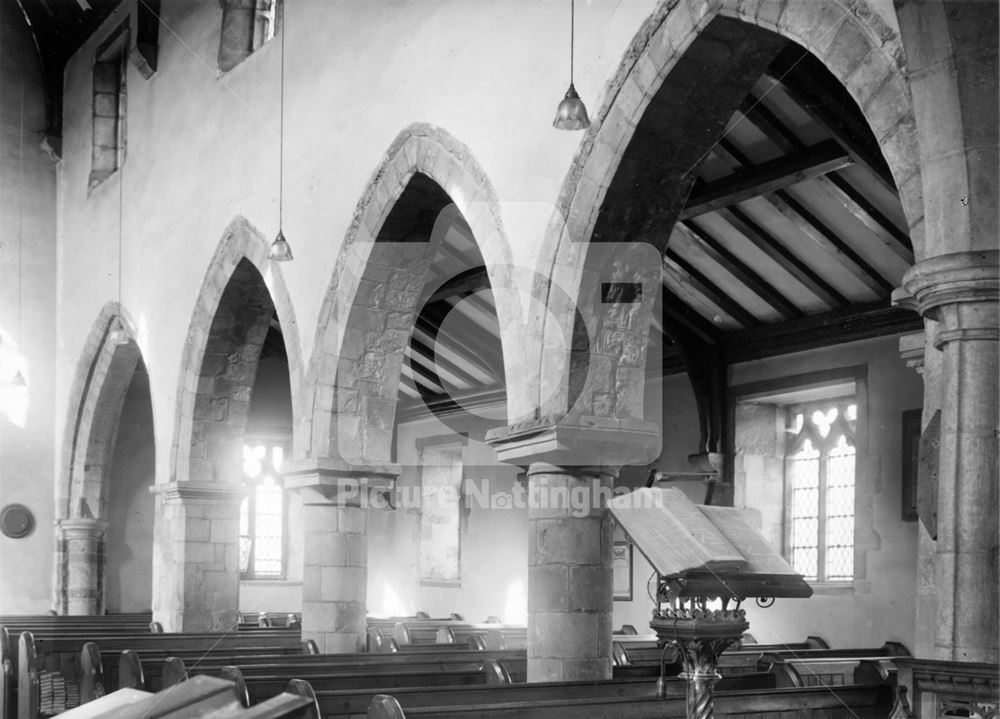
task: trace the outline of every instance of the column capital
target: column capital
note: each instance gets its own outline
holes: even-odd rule
[[[363,465],[353,464],[336,457],[320,457],[286,461],[282,469],[285,488],[299,492],[305,504],[326,504],[342,506],[371,506],[371,494],[382,494],[392,489],[400,471],[399,465],[394,463]]]
[[[108,521],[92,518],[69,518],[58,520],[57,524],[65,539],[98,539],[102,537],[109,525]]]
[[[941,322],[942,326],[935,339],[935,346],[939,347],[950,341],[973,340],[1000,340],[998,322],[1000,303],[1000,250],[985,250],[941,255],[924,260],[912,267],[904,276],[902,286],[922,315]],[[902,303],[909,300],[896,300]]]
[[[224,482],[211,482],[175,481],[151,486],[150,491],[160,496],[163,501],[171,503],[216,504],[227,504],[241,501],[248,493],[247,485]]]
[[[592,467],[611,468],[613,474],[622,466],[632,464],[648,464],[660,454],[660,431],[657,425],[639,420],[608,417],[578,416],[556,420],[546,418],[495,429],[487,433],[486,441],[493,447],[501,461],[522,465],[540,463],[562,467]]]

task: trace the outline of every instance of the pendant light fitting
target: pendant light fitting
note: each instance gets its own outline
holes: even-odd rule
[[[290,247],[283,233],[283,160],[284,140],[283,136],[284,114],[285,47],[286,29],[285,25],[284,10],[282,7],[281,35],[279,95],[280,95],[279,106],[279,228],[276,236],[269,248],[268,259],[280,262],[290,261],[294,258]]]
[[[586,108],[575,88],[573,80],[574,70],[575,1],[571,0],[570,68],[570,85],[563,99],[559,104],[556,116],[553,122],[553,128],[564,130],[579,130],[589,128],[590,122]]]

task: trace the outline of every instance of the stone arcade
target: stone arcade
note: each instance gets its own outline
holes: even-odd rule
[[[838,648],[900,641],[919,659],[998,662],[998,336],[998,4],[985,0],[644,0],[576,3],[574,80],[593,123],[581,133],[552,129],[552,114],[566,86],[570,1],[362,3],[319,0],[47,0],[0,0],[0,512],[0,615],[151,612],[167,631],[225,631],[246,611],[301,612],[303,634],[326,652],[364,651],[367,616],[460,615],[527,625],[527,676],[532,682],[611,677],[613,628],[650,626],[652,569],[605,512],[604,500],[652,482],[747,510],[762,533],[816,590],[810,599],[778,599],[782,611],[747,610],[757,640],[782,643],[817,634]],[[280,213],[294,261],[268,260]]]

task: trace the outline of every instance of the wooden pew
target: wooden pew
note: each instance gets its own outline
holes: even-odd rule
[[[775,667],[785,666],[790,667],[795,671],[781,676],[792,678],[792,683],[779,682],[779,686],[840,686],[872,681],[873,680],[890,681],[896,672],[890,657],[850,656],[812,658],[770,654],[763,654],[761,660],[761,666],[768,663]]]
[[[582,716],[591,719],[657,719],[686,716],[685,698],[682,694],[659,699],[654,696],[622,697],[570,697],[502,702],[485,702],[431,706],[413,706],[405,709],[395,697],[379,694],[372,701],[367,714],[368,719],[487,719],[517,717],[521,719],[575,719]],[[729,691],[720,691],[715,693],[715,710],[721,716],[761,717],[781,714],[801,719],[826,719],[832,716],[851,716],[860,719],[882,719],[890,709],[891,691],[887,685],[840,686],[836,693],[824,688],[805,688]],[[494,688],[495,696],[499,696],[504,688]]]
[[[513,625],[484,624],[448,624],[438,627],[436,635],[436,643],[443,644],[468,644],[476,648],[489,649],[514,649],[527,647],[527,628],[523,626]]]
[[[22,632],[19,638],[18,661],[16,666],[18,719],[34,719],[41,711],[67,709],[84,701],[98,697],[118,687],[118,654],[127,648],[147,656],[165,656],[169,653],[186,652],[195,658],[207,652],[249,654],[265,652],[301,653],[303,649],[298,630],[275,630],[249,633],[90,635],[101,642],[82,642],[79,635],[34,637],[33,632]]]
[[[509,684],[489,686],[468,685],[443,687],[399,687],[377,691],[358,689],[331,691],[314,685],[321,712],[326,719],[345,717],[364,717],[375,694],[381,693],[393,695],[404,708],[436,706],[449,704],[472,705],[482,703],[531,702],[562,697],[573,698],[602,697],[655,697],[657,690],[657,683],[648,679],[614,680],[579,682],[560,682]],[[737,678],[720,680],[717,688],[734,690],[775,688],[776,684],[774,674],[761,673]],[[682,680],[672,679],[667,684],[667,692],[671,695],[683,696],[686,688]]]
[[[383,689],[391,687],[426,687],[433,686],[445,688],[469,685],[486,685],[510,683],[510,676],[505,668],[492,659],[485,662],[450,666],[443,671],[424,666],[406,667],[311,667],[307,669],[302,667],[289,668],[282,666],[269,671],[262,667],[227,667],[217,675],[236,681],[237,685],[245,688],[248,701],[252,705],[273,694],[286,684],[289,676],[304,679],[315,689],[326,691],[366,690],[373,695]],[[214,672],[195,671],[201,674],[216,675]]]
[[[119,659],[118,686],[157,691],[183,677],[185,671],[218,675],[229,665],[238,666],[248,674],[263,673],[290,676],[303,676],[329,670],[368,670],[447,672],[450,667],[475,665],[480,666],[491,659],[505,668],[513,681],[526,681],[526,653],[522,651],[483,652],[452,647],[448,652],[423,653],[371,654],[260,655],[236,657],[215,652],[194,657],[192,662],[176,658],[141,656],[136,652],[123,652]]]

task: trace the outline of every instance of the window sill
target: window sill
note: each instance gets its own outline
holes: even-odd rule
[[[299,580],[269,579],[245,579],[241,578],[239,583],[263,587],[272,586],[301,586],[303,581]]]
[[[853,595],[856,591],[856,584],[853,582],[809,582],[810,587],[812,587],[815,596],[819,595],[826,596]]]

